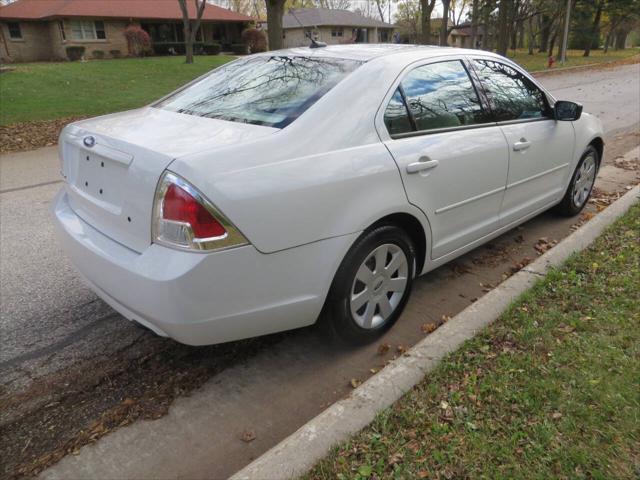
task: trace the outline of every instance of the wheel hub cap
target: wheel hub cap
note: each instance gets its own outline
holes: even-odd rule
[[[585,158],[577,173],[572,194],[573,201],[576,207],[580,207],[587,201],[595,180],[596,166],[596,161],[594,155],[592,154]]]
[[[357,271],[351,290],[350,301],[350,309],[356,324],[362,328],[368,329],[377,328],[386,323],[398,306],[403,297],[407,287],[409,270],[407,258],[403,250],[395,244],[384,244],[373,250],[365,259]]]

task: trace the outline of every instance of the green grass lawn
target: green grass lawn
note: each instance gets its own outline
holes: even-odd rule
[[[197,56],[193,65],[184,64],[184,57],[158,57],[105,60],[84,62],[42,63],[16,64],[15,70],[0,74],[0,126],[34,120],[44,120],[75,116],[91,116],[140,107],[168,93],[184,83],[232,59],[228,56]]]
[[[640,54],[640,48],[630,48],[623,50],[610,50],[605,56],[602,50],[592,50],[589,57],[582,57],[583,50],[568,50],[567,55],[567,60],[564,67],[573,67],[620,60],[636,55]],[[511,49],[508,54],[508,57],[528,70],[533,71],[547,70],[548,55],[545,53],[536,53],[533,55],[528,55],[528,50],[518,50],[514,53]],[[552,69],[558,69],[563,67],[558,60]]]
[[[564,267],[554,270],[520,299],[495,323],[444,360],[439,367],[392,407],[381,413],[369,427],[335,449],[306,476],[310,479],[419,478],[440,479],[640,479],[640,242],[640,206],[636,205],[589,249],[571,258]]]
[[[88,117],[142,106],[160,97],[188,81],[234,58],[225,56],[198,56],[192,65],[185,65],[183,56],[177,57],[154,57],[139,59],[124,59],[81,62],[41,63],[17,64],[15,70],[0,74],[0,125],[7,125],[36,120],[50,120],[67,117]],[[619,51],[611,51],[606,57],[599,51],[592,52],[592,56],[585,59],[579,51],[571,51],[567,66],[572,66],[620,59],[638,53],[638,48]],[[526,51],[520,51],[512,58],[529,70],[546,70],[546,54],[528,56]]]

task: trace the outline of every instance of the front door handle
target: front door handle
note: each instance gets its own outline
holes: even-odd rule
[[[531,142],[527,141],[524,137],[520,139],[520,141],[514,143],[513,146],[513,150],[516,151],[520,151],[528,149],[531,145]]]
[[[406,169],[407,173],[411,174],[432,169],[436,167],[439,163],[438,160],[429,160],[428,157],[423,157],[420,161],[412,163],[407,165]]]

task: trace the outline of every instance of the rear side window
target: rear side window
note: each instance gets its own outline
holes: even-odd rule
[[[402,81],[398,90],[390,102],[385,113],[385,122],[391,135],[413,131],[412,122],[417,131],[457,127],[485,123],[492,120],[482,107],[479,98],[466,69],[460,60],[434,63],[418,67],[409,72]],[[397,103],[402,100],[402,92],[407,101],[408,113],[405,108],[406,121],[401,121],[402,113]]]
[[[361,62],[350,59],[285,56],[269,56],[265,55],[238,60],[217,69],[204,78],[158,103],[156,107],[181,113],[211,118],[283,128],[291,123],[339,82],[360,66]]]
[[[487,93],[497,121],[503,121],[540,118],[549,115],[550,111],[544,93],[524,75],[508,65],[495,61],[476,59],[474,64],[483,86]]]

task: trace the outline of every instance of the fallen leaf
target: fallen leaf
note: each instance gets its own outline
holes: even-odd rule
[[[402,345],[398,345],[397,350],[398,353],[402,354],[406,353],[407,349],[407,347]]]
[[[421,329],[423,333],[427,334],[433,332],[437,328],[435,323],[426,323],[422,325]]]
[[[122,403],[122,405],[127,406],[131,406],[135,404],[136,404],[136,402],[135,400],[130,398],[126,398]]]
[[[417,473],[418,477],[422,479],[430,477],[429,476],[429,472],[425,470],[422,470]]]
[[[254,432],[250,430],[246,430],[242,433],[241,438],[241,440],[246,443],[253,442],[251,441],[255,440],[256,436]]]
[[[403,459],[404,455],[400,452],[396,452],[388,457],[388,464],[390,465],[394,465],[398,463]]]
[[[359,379],[353,378],[350,381],[350,383],[351,387],[355,389],[356,388],[362,383]]]
[[[555,419],[560,419],[562,417],[562,413],[558,412],[554,412],[552,415],[552,418]]]
[[[391,346],[391,345],[387,343],[382,343],[384,344],[380,344],[377,351],[378,355],[384,355],[390,350]]]

